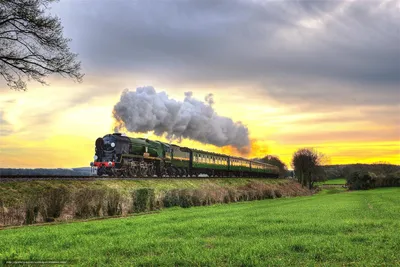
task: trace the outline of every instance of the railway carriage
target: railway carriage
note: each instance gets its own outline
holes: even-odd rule
[[[104,175],[120,177],[151,177],[156,176],[160,177],[167,176],[171,177],[198,176],[201,174],[206,174],[211,177],[278,177],[279,173],[278,167],[269,164],[253,161],[248,159],[194,149],[173,145],[158,141],[154,141],[143,138],[133,138],[117,133],[113,134],[108,134],[103,137],[96,139],[94,161],[90,165],[96,169],[98,176]]]
[[[220,176],[222,177],[228,175],[229,165],[229,157],[225,155],[221,154],[203,151],[195,149],[191,150],[192,155],[191,160],[192,158],[191,165],[191,175],[197,176],[201,173],[207,174],[212,177],[215,176]]]

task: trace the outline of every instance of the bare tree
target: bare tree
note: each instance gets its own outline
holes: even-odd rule
[[[259,160],[262,162],[267,163],[278,167],[279,169],[279,177],[281,178],[285,178],[287,174],[288,170],[286,164],[281,161],[277,156],[268,155],[263,158]]]
[[[51,74],[56,73],[66,77],[72,78],[79,82],[83,79],[83,74],[80,73],[81,69],[80,63],[77,59],[77,54],[70,52],[68,45],[70,39],[63,37],[63,28],[58,17],[53,17],[46,13],[49,4],[56,0],[0,0],[0,72],[10,88],[16,90],[27,90],[26,80],[34,80],[42,84],[47,84],[44,78]]]
[[[321,180],[325,179],[325,175],[324,170],[322,167],[323,163],[327,161],[327,157],[323,154],[313,149],[302,148],[296,151],[293,156],[292,162],[292,166],[294,170],[296,176],[298,180],[303,186],[307,186],[311,189],[315,181]]]

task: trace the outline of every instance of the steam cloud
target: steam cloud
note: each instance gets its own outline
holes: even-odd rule
[[[113,115],[117,123],[114,130],[117,131],[124,127],[131,132],[136,132],[145,133],[152,130],[156,135],[161,136],[165,134],[168,138],[173,140],[186,138],[198,141],[202,143],[215,145],[220,147],[230,145],[240,149],[244,149],[250,145],[248,128],[240,122],[235,122],[230,118],[217,115],[212,106],[214,102],[212,94],[208,94],[205,98],[205,102],[200,101],[192,97],[192,92],[186,92],[183,103],[169,98],[165,92],[161,92],[157,93],[153,87],[148,87],[139,87],[134,91],[124,90],[118,103],[114,106]]]

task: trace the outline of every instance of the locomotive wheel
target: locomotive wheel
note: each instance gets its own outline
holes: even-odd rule
[[[138,173],[138,177],[145,177],[147,176],[147,172],[146,168],[140,167],[139,168]]]
[[[168,166],[167,172],[169,176],[170,177],[174,177],[176,174],[175,170],[173,169],[175,168],[169,167]]]
[[[99,168],[97,171],[97,175],[100,176],[101,176],[105,173],[104,172],[103,168]]]
[[[137,169],[136,167],[132,167],[128,169],[128,175],[131,177],[136,177],[137,175]]]
[[[183,172],[182,176],[184,177],[188,177],[188,174],[186,169],[182,169],[182,174]]]
[[[160,162],[156,163],[155,169],[156,175],[157,177],[161,178],[163,175],[162,167],[160,166]]]
[[[155,173],[155,171],[154,166],[150,166],[152,167],[149,167],[147,173],[149,177],[153,177]]]
[[[183,172],[181,168],[175,168],[175,170],[176,176],[181,177],[183,176]]]

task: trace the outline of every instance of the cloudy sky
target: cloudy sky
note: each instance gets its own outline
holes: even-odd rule
[[[12,92],[0,79],[0,159],[2,166],[17,167],[61,167],[86,166],[92,160],[95,139],[113,130],[112,110],[124,89],[134,90],[142,86],[153,86],[158,92],[165,91],[170,98],[183,101],[185,92],[192,91],[193,97],[203,100],[208,93],[214,93],[214,109],[220,115],[240,121],[248,127],[253,145],[251,156],[261,156],[267,153],[280,156],[287,164],[296,148],[313,147],[328,155],[332,164],[342,163],[386,161],[400,165],[400,2],[387,0],[359,1],[328,1],[206,0],[146,0],[128,1],[62,0],[51,6],[50,13],[61,18],[65,36],[71,38],[70,48],[79,55],[85,75],[83,83],[77,83],[55,76],[49,78],[50,86],[44,86],[31,82],[27,92]],[[222,149],[184,139],[183,145],[218,151]],[[156,137],[148,133],[140,136]]]

